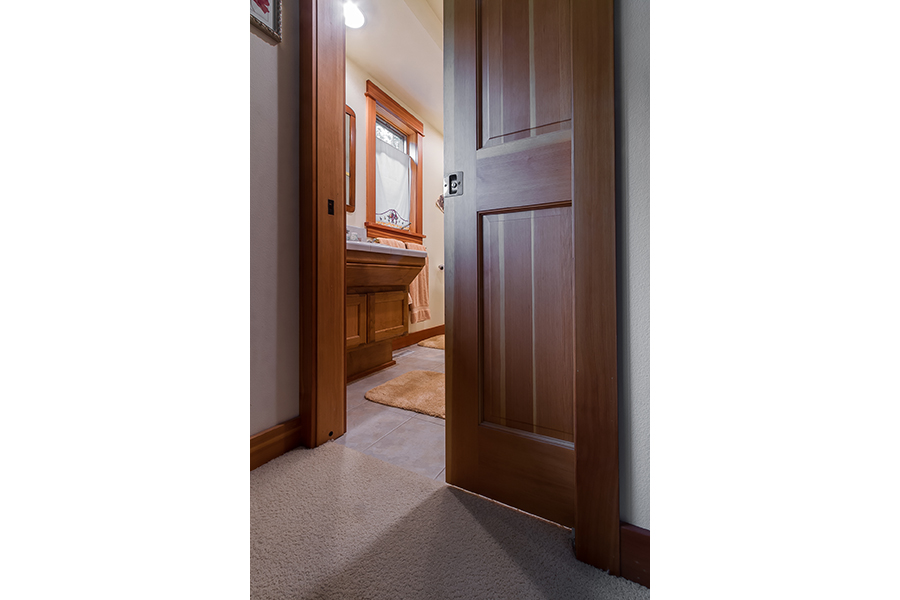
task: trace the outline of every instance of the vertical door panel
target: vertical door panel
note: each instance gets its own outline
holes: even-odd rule
[[[574,442],[573,401],[574,355],[571,208],[563,207],[499,214],[490,214],[482,216],[483,280],[483,421],[570,442]]]
[[[572,112],[571,45],[569,32],[571,23],[569,3],[552,0],[483,0],[479,5],[479,45],[478,78],[481,90],[480,123],[481,147],[488,147],[561,129],[570,128]]]
[[[444,0],[445,172],[464,172],[464,194],[445,198],[445,304],[447,328],[447,482],[575,528],[577,556],[596,566],[618,573],[618,484],[615,310],[615,223],[611,0]]]

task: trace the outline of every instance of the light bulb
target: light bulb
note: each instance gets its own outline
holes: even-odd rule
[[[360,28],[365,22],[364,16],[358,7],[353,3],[348,1],[344,3],[344,17],[346,26],[352,28]]]

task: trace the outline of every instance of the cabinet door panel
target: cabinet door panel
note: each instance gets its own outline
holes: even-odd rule
[[[346,349],[354,348],[367,342],[367,304],[365,295],[346,295]]]
[[[368,343],[376,342],[392,338],[406,333],[408,328],[408,293],[404,291],[396,291],[392,292],[382,292],[368,294]]]

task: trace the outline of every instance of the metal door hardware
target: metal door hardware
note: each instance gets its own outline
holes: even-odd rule
[[[457,196],[461,196],[463,193],[463,172],[454,172],[445,177],[444,182],[444,197]]]

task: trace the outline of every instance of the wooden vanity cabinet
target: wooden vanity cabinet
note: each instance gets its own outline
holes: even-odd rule
[[[408,330],[408,291],[392,291],[367,294],[368,298],[368,341],[373,342],[387,340],[406,334]]]
[[[407,334],[409,326],[409,305],[408,285],[424,267],[425,257],[417,257],[352,250],[348,249],[346,268],[347,293],[346,298],[346,349],[348,382],[395,364],[392,358],[392,339]]]
[[[346,299],[346,348],[351,349],[363,344],[367,343],[368,337],[367,333],[368,327],[367,310],[368,306],[367,295],[363,294],[347,294]]]

